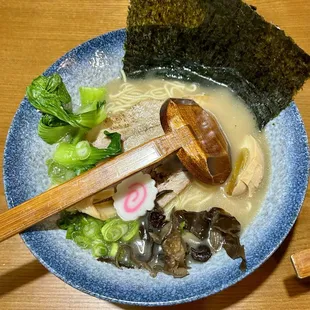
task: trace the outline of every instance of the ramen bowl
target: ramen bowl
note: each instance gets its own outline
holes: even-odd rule
[[[309,165],[308,142],[303,122],[295,104],[291,105],[265,127],[265,135],[269,145],[271,165],[270,178],[266,195],[258,212],[251,224],[242,232],[241,242],[246,248],[247,268],[245,272],[239,270],[239,261],[233,261],[222,251],[213,256],[206,264],[192,264],[189,276],[179,279],[161,273],[153,279],[146,270],[128,269],[118,269],[114,266],[98,261],[71,241],[65,239],[65,231],[58,229],[56,225],[57,216],[51,217],[21,234],[22,239],[33,254],[48,270],[71,286],[93,296],[113,302],[135,305],[170,305],[193,301],[216,293],[236,283],[251,273],[267,260],[283,241],[291,229],[300,211],[307,188]],[[51,155],[54,148],[44,143],[37,134],[37,126],[40,116],[25,97],[15,115],[8,134],[4,155],[4,181],[6,198],[10,209],[48,189],[49,183],[45,162]],[[55,62],[44,74],[48,75],[55,72],[60,74],[73,98],[78,96],[78,86],[83,85],[100,86],[118,77],[122,68],[123,48],[126,34],[125,30],[118,30],[95,38],[75,48]]]

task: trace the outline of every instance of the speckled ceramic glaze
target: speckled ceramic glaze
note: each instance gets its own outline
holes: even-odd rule
[[[270,146],[272,167],[270,185],[263,204],[253,222],[243,233],[241,242],[245,245],[248,264],[247,272],[242,273],[238,267],[240,262],[229,259],[223,250],[206,263],[194,265],[190,271],[190,275],[182,279],[176,279],[161,273],[155,278],[151,278],[146,270],[120,270],[111,265],[98,262],[86,251],[80,249],[71,241],[65,239],[65,232],[56,228],[55,223],[56,217],[52,217],[22,234],[23,240],[39,261],[54,274],[72,286],[91,295],[114,302],[141,305],[168,305],[192,301],[215,293],[237,282],[252,272],[272,254],[284,239],[292,227],[300,210],[306,191],[308,179],[308,146],[306,133],[299,113],[295,104],[291,105],[266,127],[266,135]],[[4,182],[7,201],[10,208],[15,206],[47,189],[48,183],[45,161],[53,150],[37,136],[37,126],[40,115],[24,98],[15,116],[8,135],[4,158]],[[74,101],[78,99],[78,86],[82,85],[97,86],[102,85],[118,76],[122,65],[123,45],[125,38],[125,30],[119,30],[96,38],[79,46],[61,58],[47,70],[45,74],[57,72],[61,75]]]

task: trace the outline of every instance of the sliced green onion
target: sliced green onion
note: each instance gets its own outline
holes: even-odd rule
[[[59,220],[57,222],[59,228],[67,230],[66,238],[74,241],[81,249],[90,249],[94,257],[108,257],[115,260],[120,251],[121,245],[124,243],[130,242],[138,233],[140,224],[139,221],[134,221],[126,222],[119,218],[110,218],[104,221],[100,220],[79,212],[72,213],[67,211],[63,211]]]
[[[117,241],[125,235],[128,231],[128,225],[120,219],[115,219],[111,221],[103,226],[101,232],[104,240],[108,242],[113,242]]]
[[[91,247],[91,243],[90,239],[80,234],[76,234],[72,233],[73,240],[77,245],[83,249],[87,249]]]
[[[85,227],[83,226],[88,224],[88,216],[83,214],[81,214],[81,216],[78,222],[78,223],[81,227],[81,228]]]
[[[76,153],[78,157],[80,160],[84,160],[88,158],[90,156],[91,152],[91,148],[89,142],[87,140],[83,140],[83,141],[78,142],[75,147]]]
[[[119,240],[128,230],[128,226],[125,224],[121,224],[119,225],[110,227],[107,231],[104,236],[104,239],[109,242],[111,242]]]
[[[57,226],[61,229],[66,230],[70,227],[71,223],[71,221],[69,217],[65,214],[66,215],[61,214],[61,216],[57,221]]]
[[[114,242],[115,243],[112,243],[110,248],[109,255],[110,258],[115,258],[118,252],[119,247],[118,243]]]
[[[75,229],[77,228],[77,226],[73,226],[74,228],[74,230],[71,234],[71,239],[74,240],[75,238],[76,237],[81,235],[80,231]]]
[[[76,235],[84,235],[83,232],[83,230],[84,226],[88,224],[88,222],[86,218],[82,215],[80,215],[72,225],[74,226],[74,232],[72,234],[72,238],[73,240]]]
[[[62,165],[58,163],[51,159],[50,159],[48,160],[47,160],[46,164],[48,168],[48,175],[50,178],[52,182],[52,184],[60,184],[71,179],[76,176],[76,174],[73,170],[69,169]]]
[[[89,222],[84,226],[82,231],[85,237],[86,236],[88,238],[95,239],[99,237],[100,237],[100,227],[96,222],[92,221],[90,222]]]
[[[132,222],[128,222],[129,229],[127,233],[122,237],[122,241],[124,242],[127,242],[133,239],[138,233],[140,224],[139,221],[130,221]]]
[[[72,234],[75,230],[75,229],[74,225],[70,225],[67,229],[66,235],[66,239],[72,239]]]
[[[100,233],[101,231],[102,226],[105,224],[105,221],[97,219],[97,218],[90,217],[91,221],[92,221],[98,224],[100,228]],[[101,237],[101,232],[100,235]]]
[[[107,256],[109,252],[108,247],[102,240],[94,240],[92,244],[92,255],[95,257],[102,257]]]
[[[66,229],[70,226],[73,225],[73,226],[78,222],[80,221],[81,214],[79,213],[74,212],[62,211],[60,215],[60,217],[57,221],[57,223],[58,227],[62,229]]]

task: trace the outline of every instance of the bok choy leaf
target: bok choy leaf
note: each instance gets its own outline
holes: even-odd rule
[[[44,115],[43,115],[38,125],[38,134],[45,142],[49,144],[53,144],[58,142],[62,139],[67,136],[71,136],[75,135],[78,130],[78,128],[73,127],[67,123],[63,121],[52,115],[46,114]]]
[[[105,88],[103,87],[97,87],[99,88],[93,87],[80,87],[79,90],[81,102],[82,107],[88,106],[94,103],[100,102],[104,102],[106,98],[107,92]]]
[[[53,116],[67,123],[73,127],[83,127],[89,129],[99,124],[106,118],[105,105],[105,90],[96,88],[87,88],[86,94],[82,92],[83,96],[82,101],[83,105],[77,114],[74,114],[68,107],[71,103],[71,98],[59,74],[56,73],[50,76],[40,76],[33,80],[30,86],[27,87],[26,94],[29,101],[35,108],[42,112]]]
[[[98,102],[95,104],[90,104],[81,108],[80,111],[84,112],[82,113],[76,114],[72,114],[72,118],[82,127],[89,128],[89,129],[94,127],[101,123],[106,117],[107,116],[105,110],[105,102]]]
[[[83,171],[85,167],[88,169],[92,167],[99,162],[110,157],[118,155],[122,152],[121,135],[118,133],[110,133],[105,130],[105,134],[112,140],[106,149],[99,149],[86,143],[81,143],[82,141],[75,145],[73,144],[63,142],[59,144],[55,152],[53,157],[54,161],[63,166],[69,169],[74,169],[79,171]],[[86,151],[81,150],[81,145],[84,145]],[[85,154],[89,155],[86,158],[84,155]]]
[[[74,127],[79,127],[79,125],[73,117],[72,119],[72,113],[64,108],[71,102],[71,98],[59,74],[54,74],[48,77],[40,76],[33,80],[30,86],[27,87],[26,92],[27,97],[30,103],[37,109],[44,113],[52,115]]]

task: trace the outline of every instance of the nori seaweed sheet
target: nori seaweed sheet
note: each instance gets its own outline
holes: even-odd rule
[[[310,75],[310,57],[300,48],[282,30],[267,22],[255,12],[255,9],[239,0],[131,0],[127,22],[127,38],[125,46],[124,69],[126,74],[130,77],[141,76],[142,72],[146,72],[157,67],[164,67],[176,72],[180,70],[184,72],[193,71],[198,75],[209,77],[219,82],[227,85],[239,95],[249,105],[256,117],[260,129],[290,104],[294,96]]]

